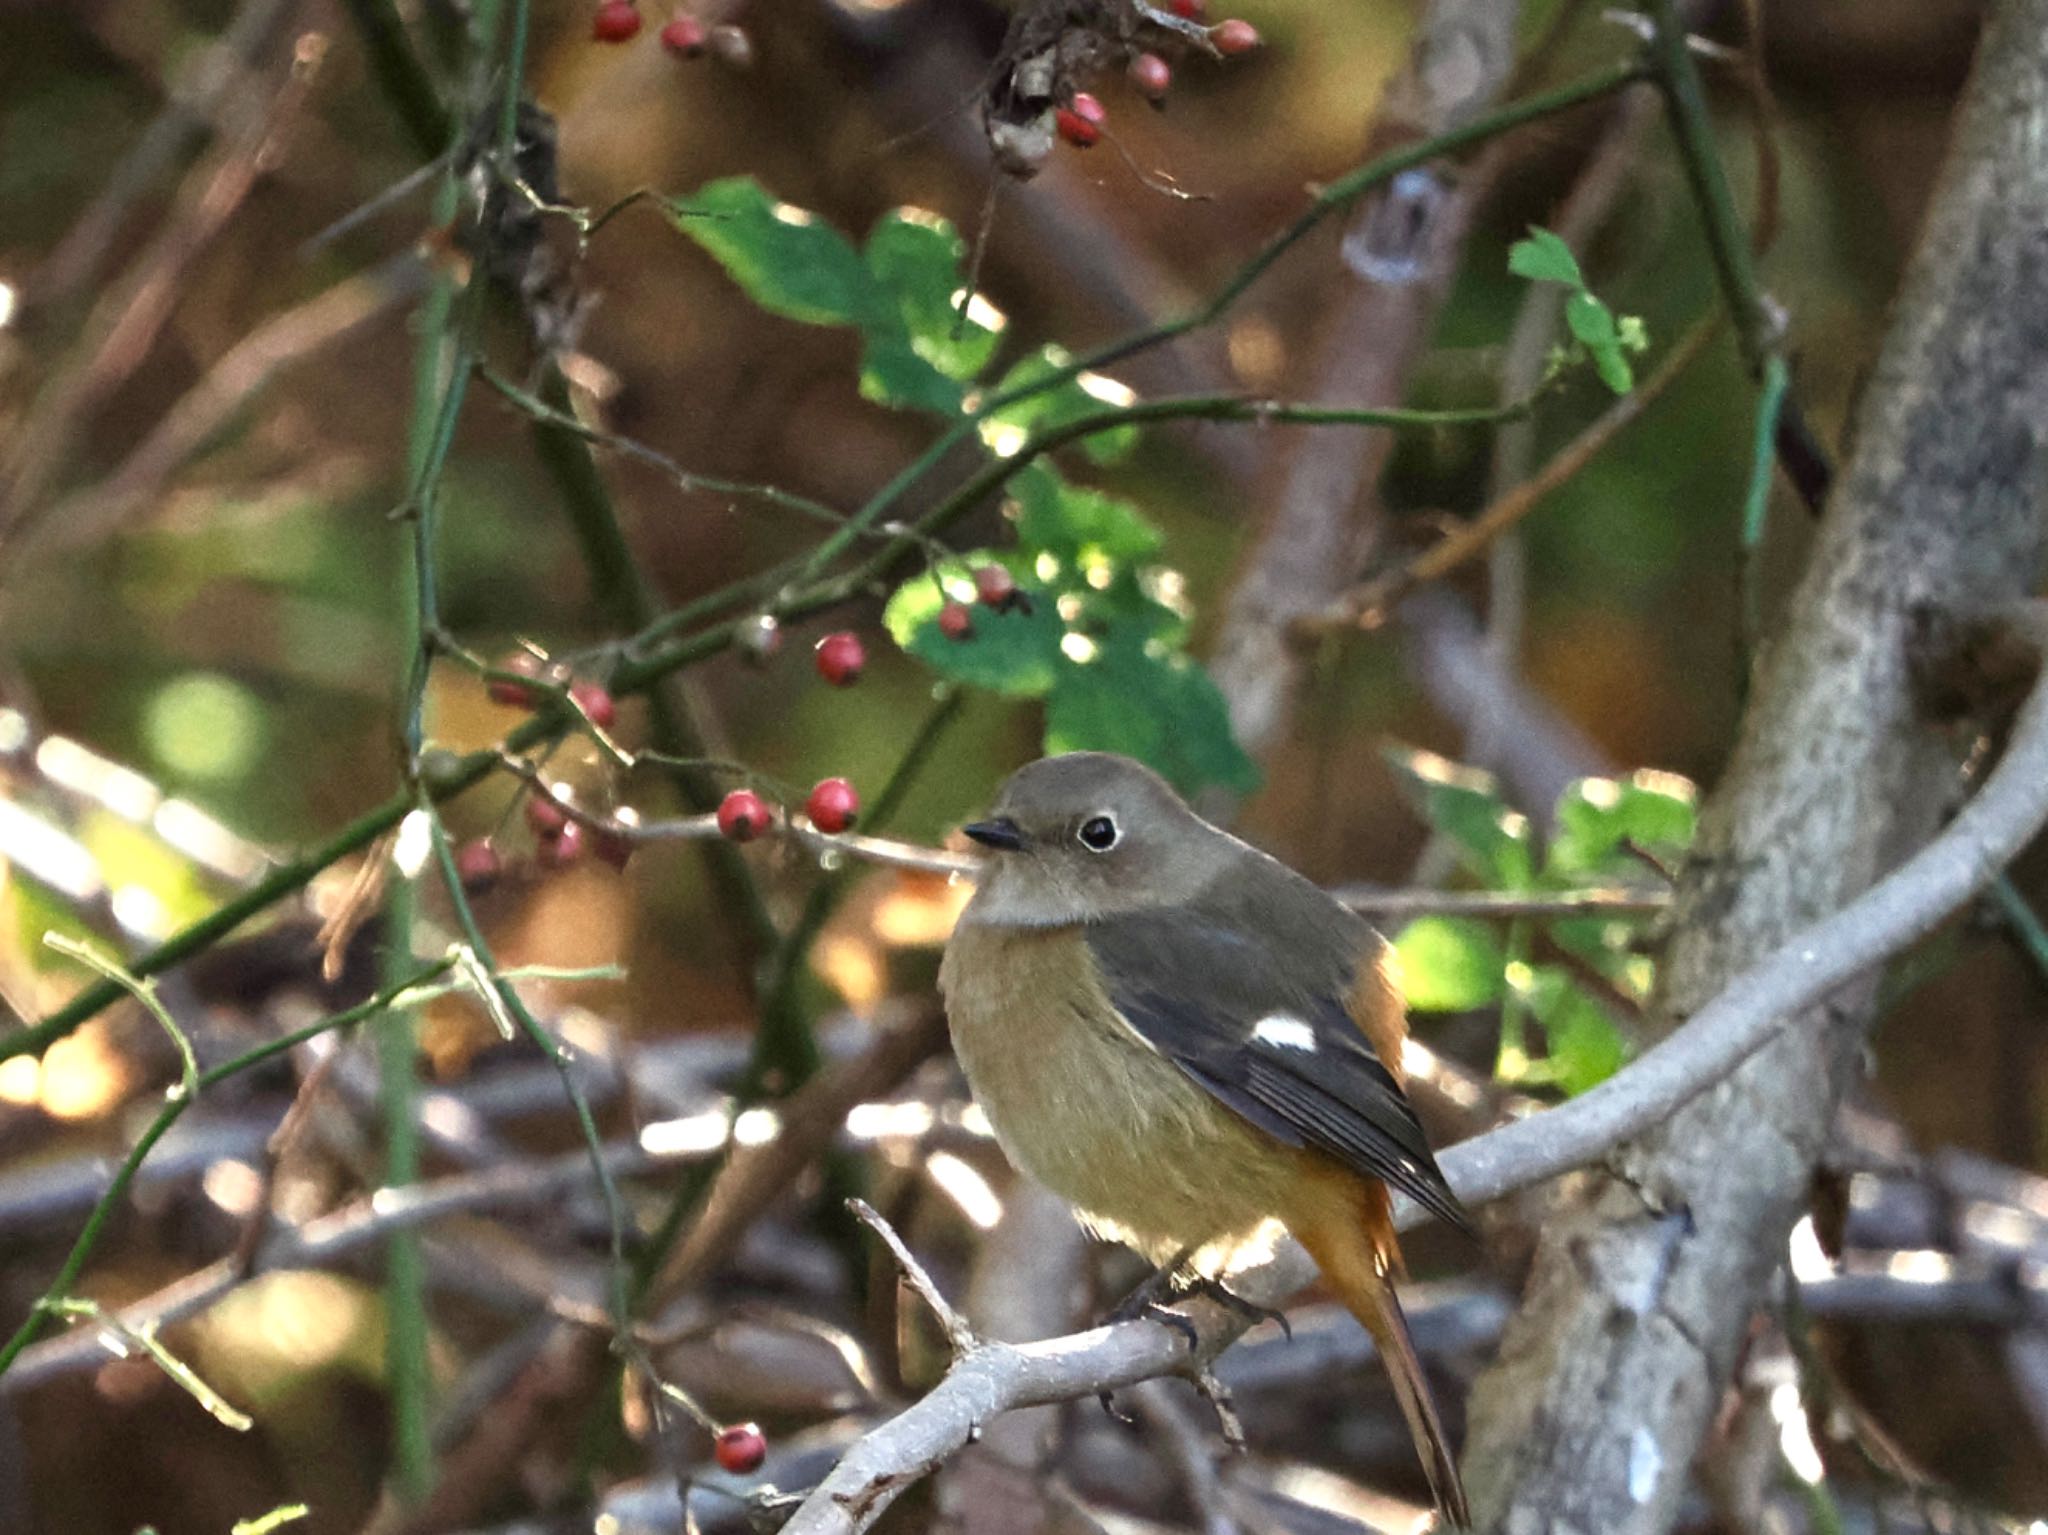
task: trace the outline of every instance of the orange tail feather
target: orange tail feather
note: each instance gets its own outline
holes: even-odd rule
[[[1365,1220],[1318,1220],[1292,1229],[1341,1300],[1368,1330],[1376,1343],[1438,1507],[1451,1522],[1462,1528],[1470,1527],[1470,1513],[1461,1478],[1389,1275],[1387,1253],[1394,1247],[1384,1191],[1374,1188],[1378,1200],[1368,1205]]]

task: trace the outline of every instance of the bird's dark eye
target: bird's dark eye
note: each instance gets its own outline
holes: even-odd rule
[[[1085,846],[1094,852],[1106,852],[1115,846],[1119,839],[1119,830],[1113,818],[1106,815],[1099,815],[1084,822],[1079,831],[1079,838]]]

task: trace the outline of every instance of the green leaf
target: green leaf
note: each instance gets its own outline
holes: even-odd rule
[[[1590,293],[1582,290],[1567,298],[1564,312],[1568,328],[1576,339],[1585,346],[1602,381],[1617,395],[1627,394],[1633,386],[1633,374],[1615,317],[1607,305]]]
[[[1553,232],[1533,225],[1527,238],[1515,242],[1509,249],[1509,271],[1531,281],[1550,281],[1582,289],[1585,285],[1576,257],[1564,240]]]
[[[899,209],[883,215],[870,234],[864,260],[878,284],[894,296],[911,345],[918,356],[948,378],[961,382],[973,379],[988,364],[1000,339],[1000,330],[976,315],[995,316],[996,311],[971,305],[969,315],[960,315],[958,297],[964,288],[960,269],[965,247],[949,222],[921,210]]]
[[[869,323],[878,317],[880,289],[850,242],[815,215],[774,199],[751,177],[734,177],[710,183],[670,203],[676,227],[712,255],[755,304],[777,315],[811,324],[840,325]]]
[[[1066,632],[1052,592],[1034,578],[1022,557],[978,551],[905,582],[886,604],[882,620],[898,644],[946,677],[1009,697],[1032,698],[1045,696],[1054,686],[1065,663],[1060,647]],[[1015,576],[1022,600],[1001,613],[977,603],[972,610],[973,633],[964,639],[951,639],[938,628],[937,615],[948,598],[972,604],[976,598],[970,572],[976,565],[1002,564]]]
[[[1548,1041],[1545,1060],[1533,1064],[1525,1079],[1551,1081],[1570,1094],[1582,1093],[1615,1073],[1628,1057],[1627,1043],[1605,1011],[1562,969],[1537,966],[1524,994]]]
[[[961,413],[966,389],[938,369],[918,352],[911,338],[902,332],[881,328],[869,331],[862,359],[859,388],[862,398],[881,405],[921,409],[949,416]]]
[[[1550,873],[1569,879],[1627,870],[1625,846],[1631,844],[1653,854],[1668,857],[1682,855],[1690,846],[1696,831],[1696,791],[1691,782],[1675,774],[1643,770],[1619,779],[1587,778],[1573,782],[1560,797],[1546,867]]]
[[[1028,466],[1012,479],[1010,489],[1017,508],[1016,523],[1020,543],[1086,569],[1104,561],[1117,565],[1142,563],[1156,555],[1163,545],[1162,534],[1127,501],[1093,490],[1068,484],[1049,464],[1041,461]]]
[[[1490,776],[1428,752],[1396,745],[1385,748],[1384,756],[1396,770],[1417,809],[1432,828],[1455,844],[1470,871],[1492,890],[1524,890],[1533,887],[1535,871],[1529,822],[1502,801]]]
[[[1399,962],[1402,990],[1411,1008],[1427,1012],[1463,1012],[1498,1002],[1504,991],[1505,952],[1490,927],[1478,921],[1431,916],[1411,921],[1392,942]]]
[[[1130,402],[1130,391],[1101,375],[1085,374],[1028,397],[1003,410],[992,414],[983,422],[983,437],[1000,452],[1012,450],[1025,437]],[[1044,378],[1069,365],[1072,359],[1062,348],[1049,345],[1017,362],[1001,379],[994,392],[1001,394]],[[1081,450],[1096,463],[1113,463],[1128,455],[1138,439],[1136,426],[1111,426],[1080,440]]]
[[[807,211],[775,200],[752,178],[738,177],[712,183],[671,204],[678,228],[706,249],[755,303],[770,313],[809,324],[858,327],[865,339],[860,376],[860,394],[877,403],[956,416],[963,407],[964,381],[984,365],[995,343],[994,332],[970,322],[956,340],[949,300],[958,287],[959,242],[942,220],[902,211],[884,217],[873,234],[865,260],[839,232]]]
[[[1233,738],[1224,700],[1205,670],[1165,645],[1126,633],[1113,633],[1100,643],[1068,644],[1047,705],[1046,752],[1097,750],[1124,753],[1150,765],[1185,792],[1215,784],[1246,793],[1257,786],[1259,774]]]

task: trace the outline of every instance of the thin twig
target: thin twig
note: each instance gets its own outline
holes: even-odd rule
[[[1439,579],[1483,552],[1497,537],[1527,516],[1552,492],[1577,475],[1656,401],[1696,358],[1718,328],[1717,315],[1695,322],[1658,368],[1635,389],[1620,398],[1546,462],[1537,473],[1397,569],[1364,584],[1329,611],[1296,622],[1296,637],[1313,638],[1344,628],[1377,626],[1394,603],[1418,586]]]
[[[183,291],[183,276],[225,227],[269,167],[308,96],[325,51],[325,39],[312,34],[302,40],[282,81],[270,93],[239,101],[235,122],[216,151],[191,172],[176,210],[120,283],[104,295],[88,320],[74,356],[40,392],[27,418],[13,434],[13,448],[0,468],[0,540],[15,538],[37,513],[95,412],[143,361],[172,314]]]
[[[1364,915],[1399,920],[1422,916],[1476,917],[1499,920],[1530,919],[1548,920],[1592,916],[1632,917],[1657,915],[1669,909],[1672,900],[1668,892],[1614,887],[1531,893],[1504,891],[1448,891],[1431,888],[1389,889],[1344,886],[1331,888],[1330,894],[1352,910]]]
[[[160,497],[163,486],[282,372],[301,365],[368,330],[418,294],[427,268],[409,252],[368,273],[345,278],[311,299],[264,322],[215,361],[204,376],[159,417],[147,436],[99,483],[65,498],[49,515],[27,530],[14,554],[17,561],[32,561],[105,538],[129,516]]]
[[[4,1346],[0,1346],[0,1378],[35,1339],[49,1313],[48,1305],[68,1295],[112,1216],[149,1153],[205,1089],[284,1053],[318,1034],[359,1022],[384,1010],[406,992],[448,971],[451,962],[442,961],[417,973],[400,986],[388,988],[361,1005],[290,1032],[202,1073],[195,1071],[187,1045],[180,1049],[187,1066],[180,1091],[171,1096],[123,1161],[84,1224],[62,1266],[35,1307]],[[144,981],[127,968],[107,982],[142,998],[152,997]],[[183,1039],[172,1024],[173,1037]]]
[[[940,1324],[955,1357],[963,1357],[977,1347],[979,1341],[964,1317],[949,1302],[930,1275],[890,1224],[865,1200],[852,1198],[846,1201],[847,1208],[887,1246],[905,1279],[923,1300]]]

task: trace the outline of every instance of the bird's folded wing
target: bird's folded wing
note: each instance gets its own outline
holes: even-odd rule
[[[1321,912],[1298,913],[1305,922],[1262,922],[1255,934],[1223,916],[1182,907],[1168,913],[1139,913],[1088,924],[1086,939],[1111,1002],[1132,1029],[1220,1102],[1285,1145],[1317,1149],[1403,1192],[1449,1223],[1469,1229],[1468,1219],[1444,1180],[1410,1103],[1347,1009],[1355,968],[1375,940],[1364,926],[1335,930]]]

